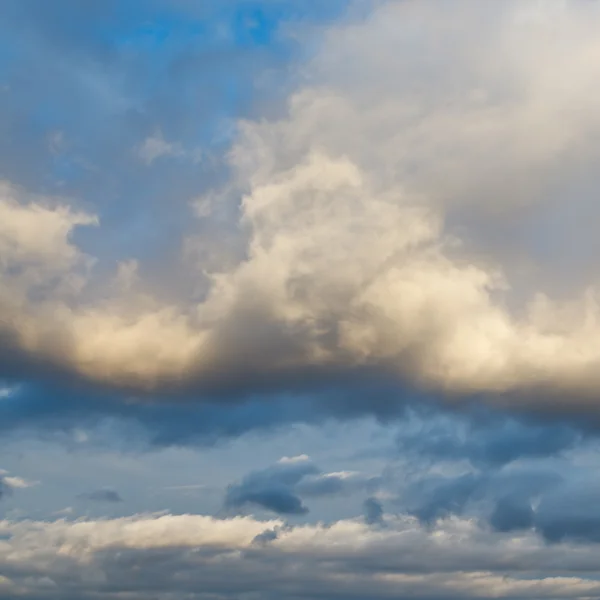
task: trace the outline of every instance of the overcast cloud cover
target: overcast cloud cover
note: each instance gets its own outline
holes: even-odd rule
[[[600,281],[599,256],[600,4],[594,0],[197,0],[0,0],[0,600],[266,600],[450,598],[577,599],[600,597],[600,468]]]

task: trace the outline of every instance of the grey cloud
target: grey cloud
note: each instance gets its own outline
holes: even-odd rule
[[[568,483],[553,493],[549,493],[543,496],[535,512],[534,523],[535,528],[550,542],[560,542],[564,540],[569,540],[583,542],[600,542],[600,515],[598,511],[600,500],[600,491],[595,481],[589,480],[584,482]]]
[[[558,491],[569,485],[569,472],[568,463],[559,468],[541,461],[530,466],[509,468],[497,470],[472,471],[456,475],[432,475],[427,473],[416,477],[401,488],[395,501],[397,506],[415,516],[424,523],[430,524],[450,516],[470,516],[489,523],[493,529],[503,532],[530,528],[536,525],[537,514],[533,506],[540,498],[551,497]]]
[[[469,502],[479,494],[487,483],[487,477],[480,475],[470,473],[454,478],[440,476],[424,478],[410,485],[405,491],[405,496],[401,499],[410,513],[415,515],[423,522],[430,523],[450,515],[462,515]]]
[[[457,476],[423,476],[408,484],[394,503],[429,526],[451,516],[477,519],[481,523],[487,523],[495,532],[512,533],[526,531],[536,532],[548,543],[600,544],[600,518],[598,514],[600,491],[596,483],[598,474],[594,466],[574,467],[567,462],[553,468],[546,466],[542,460],[539,465],[525,468],[462,474]]]
[[[279,463],[261,471],[256,471],[247,475],[240,483],[231,485],[227,491],[225,501],[225,508],[241,509],[248,505],[256,506],[279,514],[290,515],[302,515],[309,511],[295,491],[296,485],[304,478],[311,474],[318,473],[318,468],[310,461],[301,459],[297,461]]]
[[[117,503],[122,502],[123,500],[120,495],[117,491],[109,488],[103,488],[87,493],[82,494],[78,497],[85,499],[98,502]]]
[[[276,487],[251,489],[249,485],[242,484],[239,488],[230,490],[227,495],[226,507],[241,508],[249,504],[283,515],[302,515],[307,513],[308,509],[297,495],[293,494],[290,490],[283,487]]]
[[[413,413],[413,418],[401,426],[396,440],[399,451],[404,455],[412,455],[435,461],[454,461],[467,460],[477,467],[497,468],[521,459],[537,459],[561,455],[579,445],[585,438],[578,426],[550,421],[541,422],[526,418],[521,420],[508,417],[500,412],[478,410],[455,415],[431,412]]]
[[[265,531],[254,538],[253,541],[254,544],[267,544],[278,539],[279,535],[279,531],[275,529],[271,529]]]
[[[244,477],[240,482],[229,486],[225,500],[225,507],[231,509],[240,509],[247,505],[254,505],[279,514],[300,515],[308,513],[308,508],[304,505],[302,497],[318,498],[364,491],[377,488],[380,484],[379,478],[367,477],[352,473],[324,473],[307,458],[301,457],[282,461],[265,469],[253,472]]]
[[[513,532],[527,529],[536,530],[548,543],[559,543],[567,541],[575,543],[600,543],[600,520],[597,509],[600,496],[594,481],[590,481],[583,485],[566,480],[562,486],[555,486],[539,495],[534,505],[530,494],[516,492],[509,496],[500,498],[490,516],[490,525],[498,532]]]
[[[370,525],[373,525],[382,523],[384,512],[382,504],[377,499],[373,497],[368,497],[365,501],[363,505],[365,522]]]
[[[505,532],[528,529],[533,528],[535,515],[530,502],[527,498],[511,497],[501,498],[496,505],[490,517],[490,524],[496,531]]]

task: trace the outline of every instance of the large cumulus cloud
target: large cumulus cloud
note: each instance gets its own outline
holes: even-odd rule
[[[590,219],[596,215],[591,193],[596,181],[598,119],[599,5],[587,2],[476,2],[466,0],[449,8],[428,3],[381,2],[363,19],[330,28],[317,55],[304,66],[283,118],[239,122],[237,137],[229,153],[230,181],[193,203],[199,229],[206,219],[236,241],[228,248],[212,247],[210,238],[186,233],[181,258],[196,289],[192,297],[173,297],[125,256],[113,277],[100,276],[92,258],[73,240],[77,230],[102,222],[102,211],[72,209],[67,200],[33,197],[7,182],[0,191],[1,290],[3,370],[10,377],[25,363],[38,374],[71,377],[139,392],[180,388],[198,392],[236,385],[248,393],[266,385],[283,391],[299,380],[358,372],[376,372],[447,396],[501,395],[543,404],[549,393],[569,398],[569,406],[591,406],[598,389],[600,327],[592,232],[572,216],[581,209]],[[574,250],[557,252],[558,243],[577,234]]]

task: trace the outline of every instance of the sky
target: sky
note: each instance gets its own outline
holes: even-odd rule
[[[600,599],[600,298],[599,237],[600,3],[592,0],[263,0],[0,0],[0,600],[546,600]]]

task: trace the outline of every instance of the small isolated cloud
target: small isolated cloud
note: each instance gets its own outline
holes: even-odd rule
[[[310,461],[310,457],[305,454],[294,456],[295,457],[289,457],[285,456],[279,459],[278,463],[283,464],[290,464],[306,462]]]
[[[162,157],[169,156],[177,157],[184,154],[181,144],[177,143],[167,142],[164,138],[162,132],[158,131],[154,135],[147,137],[137,149],[137,153],[139,158],[149,166],[156,160]]]
[[[12,495],[13,490],[29,488],[39,484],[37,481],[30,481],[24,478],[17,476],[12,476],[7,473],[9,472],[0,468],[0,499],[4,496]]]
[[[112,489],[108,488],[103,488],[87,493],[82,494],[78,497],[85,499],[97,502],[116,503],[122,502],[123,500],[118,492]]]
[[[14,476],[5,476],[3,479],[6,484],[12,488],[21,488],[19,489],[29,488],[39,484],[39,482],[33,481],[29,481],[23,478]]]
[[[0,386],[0,400],[11,397],[15,392],[17,388],[6,386]]]

